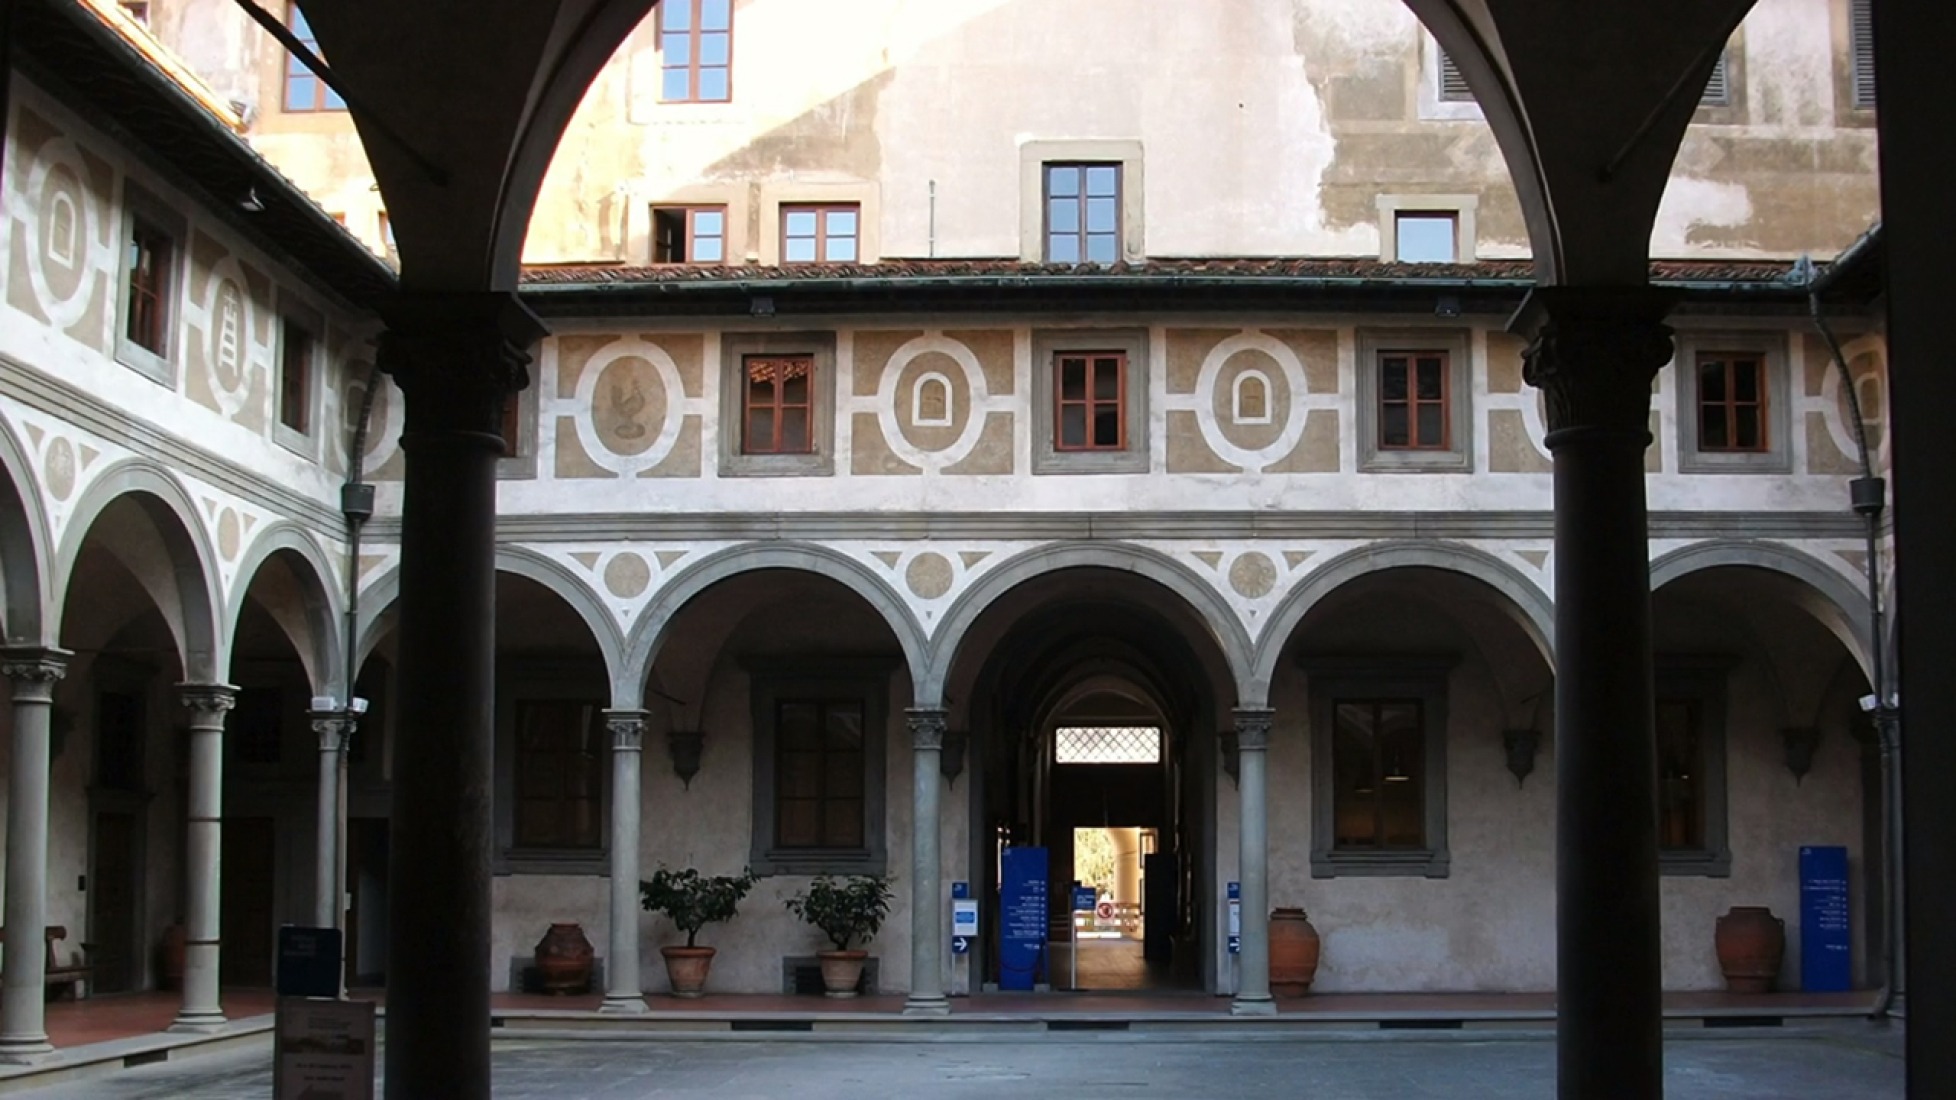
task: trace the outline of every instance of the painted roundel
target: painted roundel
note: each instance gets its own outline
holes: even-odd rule
[[[916,449],[926,452],[943,452],[957,444],[972,414],[972,394],[964,371],[957,361],[943,351],[925,351],[914,356],[896,372],[896,420],[903,438]]]
[[[1283,366],[1263,348],[1243,348],[1221,360],[1209,395],[1218,430],[1229,443],[1247,452],[1265,452],[1277,443],[1291,417],[1292,394]]]
[[[627,354],[615,359],[598,372],[591,407],[596,434],[606,450],[618,455],[633,456],[641,455],[657,443],[664,431],[669,397],[661,373],[651,361],[640,355]]]
[[[55,301],[66,302],[75,298],[84,288],[90,224],[92,220],[88,197],[79,176],[71,165],[57,161],[50,164],[42,179],[39,198],[40,268],[48,293]]]

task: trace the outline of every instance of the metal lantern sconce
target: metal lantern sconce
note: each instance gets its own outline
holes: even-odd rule
[[[684,787],[689,790],[691,780],[700,770],[704,737],[703,731],[689,731],[669,730],[667,734],[668,753],[672,763],[674,774],[680,778]]]
[[[1796,781],[1796,785],[1801,784],[1805,775],[1811,770],[1815,753],[1820,739],[1820,730],[1815,727],[1788,727],[1781,730],[1785,751],[1785,762]]]
[[[1504,730],[1503,739],[1507,768],[1516,778],[1518,787],[1525,785],[1525,780],[1534,770],[1536,756],[1540,746],[1541,736],[1540,731],[1530,728]]]

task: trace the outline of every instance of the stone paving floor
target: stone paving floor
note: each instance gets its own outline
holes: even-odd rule
[[[903,1040],[807,1037],[795,1040],[506,1039],[493,1047],[497,1100],[672,1098],[846,1100],[902,1096],[950,1100],[1017,1096],[1310,1097],[1314,1100],[1552,1100],[1553,1041],[1546,1033],[1426,1036],[1328,1032],[1258,1038],[1220,1036],[1199,1041],[1134,1033],[973,1039],[944,1036]],[[1903,1095],[1902,1031],[1855,1022],[1751,1032],[1692,1032],[1674,1035],[1667,1045],[1666,1100],[1899,1100]],[[265,1100],[272,1095],[268,1051],[260,1049],[127,1070],[111,1077],[25,1093],[43,1100]]]

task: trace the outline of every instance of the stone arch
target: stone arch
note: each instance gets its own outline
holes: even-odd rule
[[[31,463],[10,424],[0,418],[0,639],[11,645],[45,645],[54,641],[45,613],[51,602],[48,595],[50,531]]]
[[[179,646],[182,671],[187,683],[223,683],[223,671],[228,668],[227,641],[219,618],[218,569],[210,537],[187,490],[161,465],[148,459],[129,459],[111,466],[84,491],[72,511],[64,531],[53,576],[60,579],[53,618],[58,624],[66,610],[67,580],[72,577],[85,540],[105,510],[124,496],[144,497],[146,510],[170,558],[170,591],[160,587],[164,578],[132,569],[157,604]]]
[[[567,567],[535,551],[521,546],[499,544],[496,549],[494,570],[532,580],[564,601],[587,627],[604,660],[607,678],[617,699],[637,699],[633,690],[617,694],[628,681],[623,678],[623,671],[630,667],[624,660],[624,644],[611,613],[593,591]],[[360,620],[356,632],[355,665],[349,672],[354,678],[390,624],[390,614],[401,593],[400,569],[396,567],[362,591]]]
[[[623,667],[630,673],[620,680],[622,706],[636,706],[673,621],[692,599],[720,581],[757,570],[781,569],[812,573],[836,581],[869,603],[880,614],[900,644],[913,685],[920,683],[927,652],[926,634],[908,607],[890,586],[868,567],[838,551],[808,542],[749,543],[718,551],[689,567],[661,588],[630,631]]]
[[[260,569],[279,554],[297,559],[305,567],[292,569],[307,601],[297,617],[274,613],[305,667],[314,692],[345,697],[351,693],[344,663],[343,605],[339,588],[330,582],[335,570],[315,540],[295,522],[279,521],[266,528],[241,555],[224,617],[229,637],[235,637],[248,593]]]
[[[1814,600],[1800,604],[1844,645],[1864,675],[1873,678],[1869,644],[1871,617],[1865,592],[1856,589],[1847,577],[1804,552],[1778,543],[1731,539],[1699,542],[1660,556],[1652,563],[1650,584],[1653,591],[1689,574],[1721,566],[1741,566],[1776,573],[1801,583]]]
[[[919,705],[938,706],[965,636],[987,608],[1021,583],[1061,569],[1095,567],[1132,573],[1152,581],[1175,594],[1207,626],[1234,679],[1241,705],[1249,705],[1253,648],[1247,630],[1219,592],[1188,567],[1161,552],[1134,544],[1073,541],[1048,545],[1024,552],[986,573],[954,601],[935,632],[926,673],[918,682]]]
[[[1257,700],[1266,700],[1283,649],[1308,613],[1326,596],[1344,584],[1369,574],[1395,568],[1424,567],[1461,574],[1488,585],[1507,599],[1516,624],[1528,634],[1551,669],[1554,665],[1553,641],[1554,613],[1549,595],[1515,567],[1486,552],[1464,544],[1427,540],[1405,540],[1378,543],[1353,549],[1318,568],[1289,593],[1269,617],[1258,642],[1252,682]]]

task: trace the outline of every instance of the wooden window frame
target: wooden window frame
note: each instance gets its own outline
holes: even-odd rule
[[[724,32],[727,38],[727,52],[725,65],[706,65],[701,62],[700,49],[703,34],[723,32],[702,30],[703,0],[663,0],[657,10],[657,36],[661,60],[660,90],[661,102],[674,104],[729,103],[732,99],[732,58],[736,0],[727,0],[728,11],[727,26]],[[703,98],[700,91],[702,70],[725,70],[725,97],[711,99]],[[670,64],[666,49],[667,35],[687,34],[687,61],[682,64]],[[687,75],[687,95],[683,98],[668,98],[665,93],[667,73],[684,70]],[[668,31],[666,25],[671,5],[684,5],[688,16],[688,27],[683,31]]]
[[[1427,778],[1424,774],[1425,700],[1418,696],[1402,697],[1369,695],[1334,697],[1331,701],[1334,728],[1332,732],[1334,785],[1333,794],[1334,833],[1331,841],[1333,852],[1342,854],[1402,851],[1423,851],[1427,848],[1424,819],[1415,844],[1391,844],[1387,831],[1384,784],[1410,781],[1422,799]],[[1336,820],[1340,795],[1335,782],[1340,763],[1335,725],[1338,713],[1346,707],[1365,707],[1370,709],[1374,741],[1372,759],[1367,762],[1367,770],[1374,778],[1374,788],[1371,792],[1372,843],[1347,843],[1338,837]],[[1382,713],[1386,707],[1412,707],[1422,744],[1410,754],[1410,759],[1388,754],[1377,733],[1382,723]]]
[[[1378,352],[1375,366],[1379,374],[1374,413],[1378,418],[1378,446],[1381,451],[1447,452],[1452,450],[1452,357],[1445,349],[1388,349]],[[1418,395],[1418,369],[1425,361],[1438,360],[1440,391],[1438,398],[1423,398]],[[1393,443],[1386,438],[1386,413],[1394,406],[1404,406],[1407,417],[1407,443]],[[1389,398],[1386,377],[1394,360],[1402,361],[1407,373],[1406,397],[1402,401]],[[1422,439],[1419,429],[1419,414],[1423,408],[1437,406],[1440,414],[1440,438],[1430,442]]]
[[[1303,654],[1297,659],[1309,677],[1309,723],[1313,801],[1311,855],[1313,877],[1365,876],[1446,877],[1451,873],[1447,828],[1447,743],[1449,735],[1449,677],[1458,657],[1452,654],[1395,653],[1391,654]],[[1380,848],[1341,847],[1337,842],[1335,811],[1335,716],[1337,703],[1366,700],[1418,701],[1421,721],[1420,789],[1424,844],[1420,847]]]
[[[1120,263],[1123,258],[1125,185],[1123,161],[1063,160],[1044,162],[1041,173],[1042,227],[1042,258],[1046,263],[1068,263],[1080,265]],[[1078,230],[1064,232],[1055,230],[1052,221],[1053,195],[1052,188],[1054,173],[1069,169],[1079,173],[1078,191],[1071,198],[1077,217]],[[1093,231],[1088,228],[1089,201],[1093,198],[1111,198],[1116,221],[1111,231]],[[1087,170],[1106,167],[1114,172],[1114,190],[1112,196],[1090,196],[1087,184]],[[1054,240],[1061,237],[1076,238],[1078,259],[1070,261],[1054,260]],[[1112,260],[1089,259],[1090,245],[1095,238],[1111,238],[1114,255]]]
[[[650,262],[656,266],[717,266],[728,264],[728,207],[723,204],[663,204],[652,207],[652,254]],[[683,219],[680,244],[684,254],[678,259],[660,259],[660,220],[662,216],[669,217],[676,216]],[[704,235],[705,239],[719,240],[721,258],[710,260],[697,259],[697,243],[704,236],[698,232],[698,217],[702,214],[718,214],[721,220],[721,233]]]
[[[131,220],[125,270],[127,305],[122,337],[130,344],[160,358],[169,356],[171,305],[173,300],[178,243],[175,237],[143,215],[135,214]]]
[[[1117,349],[1099,349],[1087,351],[1072,350],[1056,353],[1053,367],[1053,448],[1058,453],[1090,453],[1123,452],[1128,448],[1128,417],[1127,398],[1129,366],[1127,352]],[[1094,430],[1097,412],[1109,404],[1113,406],[1117,424],[1116,441],[1110,444],[1096,443]],[[1066,412],[1074,407],[1083,410],[1084,442],[1070,446],[1065,440],[1063,427]],[[1079,365],[1085,372],[1082,398],[1076,400],[1065,397],[1065,380],[1069,365]],[[1108,359],[1113,361],[1115,379],[1114,396],[1109,398],[1096,397],[1096,384],[1101,368]]]
[[[1391,262],[1406,264],[1457,264],[1463,262],[1462,231],[1462,213],[1456,209],[1434,209],[1400,208],[1392,212],[1395,247]],[[1448,258],[1444,260],[1413,260],[1403,258],[1404,244],[1403,223],[1408,219],[1446,220],[1452,228],[1452,245]]]
[[[512,786],[511,848],[518,850],[588,853],[602,852],[606,844],[605,795],[609,742],[605,734],[603,708],[599,701],[521,696],[512,701]],[[573,710],[581,715],[588,752],[579,752],[575,737],[537,750],[524,748],[525,715],[545,707]],[[589,837],[566,828],[551,836],[526,836],[524,806],[527,802],[552,802],[562,814],[566,807],[588,802]],[[533,764],[532,759],[538,753],[560,757],[587,755],[595,758],[586,777],[589,790],[581,796],[571,789],[575,778],[564,761],[558,763],[559,791],[539,794],[530,789],[547,771]]]
[[[277,423],[284,429],[304,437],[311,437],[315,417],[313,394],[318,371],[319,341],[311,328],[298,318],[287,315],[280,318],[279,369],[277,379]],[[296,409],[297,423],[288,415]]]
[[[816,356],[808,353],[754,353],[741,356],[739,373],[741,410],[739,450],[742,455],[808,455],[816,452],[816,391],[819,380]],[[776,364],[800,366],[805,372],[804,401],[792,404],[784,399],[782,378],[769,380],[774,399],[764,405],[755,403],[753,370],[756,365]],[[796,410],[803,412],[807,419],[802,447],[791,449],[783,444],[784,413]],[[764,408],[771,413],[772,436],[763,447],[750,436],[752,414]]]
[[[1456,327],[1409,327],[1397,329],[1357,329],[1357,390],[1358,468],[1361,473],[1471,473],[1474,468],[1474,423],[1471,332]],[[1440,358],[1442,373],[1442,411],[1443,443],[1424,446],[1387,445],[1384,438],[1385,364],[1388,359]],[[1408,404],[1409,416],[1417,412],[1417,405]]]
[[[780,656],[742,661],[750,687],[753,775],[750,867],[759,874],[880,873],[887,868],[886,815],[888,728],[891,720],[890,679],[901,660],[883,657]],[[781,848],[777,843],[777,722],[781,700],[829,699],[859,701],[863,709],[863,845],[849,848]]]
[[[290,114],[315,114],[348,111],[343,99],[295,56],[287,53],[283,62],[281,85],[281,111]],[[305,20],[302,10],[294,0],[287,0],[285,24],[297,39],[316,55],[321,55],[316,37]],[[304,103],[300,103],[295,97],[295,89],[305,89]]]
[[[861,204],[854,202],[832,202],[828,203],[782,203],[779,208],[780,249],[779,256],[781,266],[830,263],[841,264],[862,264],[862,219]],[[795,213],[811,213],[815,216],[816,232],[812,238],[790,237],[787,220]],[[856,230],[854,234],[843,236],[831,236],[828,231],[830,214],[847,213],[856,218]],[[814,244],[814,258],[809,260],[794,260],[789,258],[789,241],[811,238]],[[829,241],[844,239],[853,241],[853,258],[846,260],[831,260],[827,258]]]
[[[1658,705],[1686,702],[1696,708],[1698,761],[1702,776],[1695,785],[1701,796],[1701,834],[1698,845],[1664,846],[1660,835],[1659,865],[1661,874],[1679,876],[1729,877],[1731,867],[1728,818],[1727,765],[1728,681],[1732,669],[1739,663],[1736,657],[1719,654],[1659,654],[1654,657],[1654,698]],[[1659,789],[1661,815],[1663,790]]]
[[[775,804],[773,850],[788,853],[862,849],[866,847],[864,805],[868,762],[861,743],[853,750],[832,749],[827,740],[828,722],[833,711],[853,710],[858,721],[867,724],[867,705],[863,699],[853,696],[826,695],[813,697],[785,696],[775,698]],[[787,708],[797,706],[814,707],[819,744],[814,751],[817,793],[811,797],[789,795],[781,781],[785,777],[790,749],[779,735]],[[784,836],[785,809],[790,802],[813,802],[815,807],[816,833],[812,844]],[[835,763],[846,765],[848,756],[855,756],[858,781],[855,795],[835,795],[830,788]],[[855,837],[830,836],[830,810],[852,802],[856,808]]]
[[[1709,454],[1770,454],[1773,450],[1771,382],[1767,357],[1763,352],[1706,348],[1692,355],[1691,402],[1698,427],[1697,450]],[[1724,397],[1716,402],[1707,401],[1704,391],[1704,371],[1709,362],[1721,362],[1724,367]],[[1740,411],[1745,409],[1754,410],[1758,436],[1756,443],[1748,445],[1729,442],[1737,438]],[[1706,413],[1716,410],[1724,425],[1727,444],[1715,446],[1706,444],[1703,429]],[[1737,369],[1742,364],[1749,365],[1754,374],[1755,402],[1740,401],[1736,396]]]

